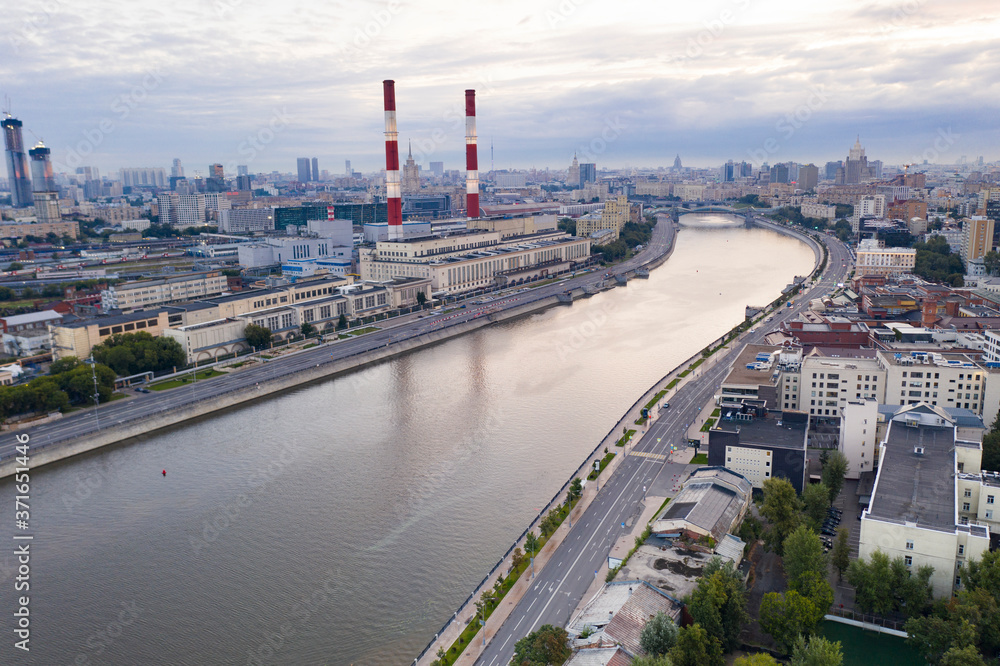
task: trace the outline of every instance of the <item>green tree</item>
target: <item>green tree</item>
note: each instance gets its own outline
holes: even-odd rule
[[[543,536],[548,536],[554,532],[559,526],[560,522],[557,509],[552,509],[541,522],[539,526],[540,531]]]
[[[272,332],[269,328],[252,324],[248,324],[244,330],[244,336],[247,342],[252,348],[260,350],[268,347],[271,341]]]
[[[567,494],[567,503],[571,503],[575,500],[582,496],[582,480],[577,476],[570,484]]]
[[[539,546],[539,541],[534,532],[529,532],[525,538],[525,549],[530,555],[530,557],[534,557],[538,550]]]
[[[178,342],[172,338],[162,337],[154,337],[147,332],[143,331],[135,333],[117,334],[111,336],[102,343],[92,348],[92,355],[96,361],[108,366],[121,376],[131,375],[143,372],[167,370],[174,367],[186,365],[186,354]]]
[[[18,262],[11,262],[8,266],[6,270],[9,271],[16,271],[23,270],[24,265]]]
[[[316,330],[315,326],[307,322],[301,323],[300,332],[303,337],[307,338],[316,334]]]
[[[787,579],[790,585],[801,578],[806,573],[813,572],[822,577],[827,573],[827,557],[819,537],[804,525],[800,525],[785,540],[783,548],[784,553],[783,564]]]
[[[723,563],[716,556],[704,567],[703,574],[695,588],[686,600],[692,618],[714,637],[718,638],[724,650],[728,652],[739,646],[739,635],[743,627],[750,619],[746,611],[747,593],[743,579],[731,561]]]
[[[511,562],[512,568],[516,570],[523,562],[525,557],[523,552],[520,547],[516,547],[513,552],[511,558]]]
[[[52,362],[49,368],[49,375],[57,375],[72,370],[82,364],[76,356],[70,356]]]
[[[568,646],[568,635],[565,629],[547,624],[518,641],[515,646],[515,653],[512,663],[518,666],[558,666],[564,663],[571,655],[572,651]]]
[[[0,287],[0,301],[6,301],[15,300],[17,297],[16,293],[8,287]]]
[[[829,492],[829,504],[833,504],[842,489],[845,477],[848,470],[848,462],[845,455],[839,451],[834,451],[829,454],[826,462],[822,470],[822,482],[827,488]]]
[[[983,257],[984,266],[987,273],[992,276],[996,276],[1000,268],[1000,253],[995,250],[986,253]]]
[[[1000,471],[1000,414],[998,414],[993,423],[992,427],[984,436],[982,444],[983,451],[981,465],[983,469],[994,471]]]
[[[344,329],[348,327],[348,322],[345,314],[340,314],[337,325],[337,329],[340,330]]]
[[[427,294],[423,291],[419,291],[416,296],[417,303],[420,307],[424,307],[426,303],[427,299]]]
[[[802,501],[804,512],[809,524],[810,529],[817,532],[819,531],[826,516],[826,512],[829,506],[829,489],[822,483],[817,484],[808,484],[804,489],[802,495]]]
[[[842,644],[838,641],[831,641],[821,636],[815,635],[811,636],[807,639],[800,635],[796,640],[793,646],[791,666],[839,666],[843,663]]]
[[[773,551],[779,555],[783,555],[783,546],[786,539],[799,524],[801,504],[792,485],[786,478],[770,478],[763,483],[763,494],[764,498],[760,513],[768,522],[764,535],[765,544]]]
[[[953,647],[944,654],[940,662],[940,666],[986,666],[986,662],[974,646],[967,646],[962,648],[957,647]]]
[[[843,580],[843,575],[850,563],[850,555],[849,534],[846,528],[840,528],[837,532],[837,537],[831,552],[831,563],[838,573],[838,580]]]
[[[759,611],[759,623],[762,630],[772,636],[786,653],[791,653],[796,640],[800,635],[810,633],[815,628],[819,611],[811,601],[794,590],[789,590],[784,593],[769,592],[763,596]]]
[[[672,666],[724,666],[725,662],[721,645],[718,639],[707,631],[697,623],[696,623],[679,631],[677,642],[668,654],[669,659]]]
[[[664,655],[658,656],[647,655],[637,657],[631,662],[631,666],[673,666],[669,657]]]
[[[663,612],[659,612],[646,622],[640,634],[640,645],[645,652],[659,656],[664,655],[677,643],[678,628],[672,619]]]
[[[931,597],[930,579],[933,574],[933,568],[928,566],[919,567],[915,573],[904,563],[902,556],[891,560],[882,550],[876,550],[867,561],[860,559],[852,561],[847,570],[847,580],[856,590],[856,606],[863,611],[885,616],[896,611],[911,617],[923,611]]]
[[[758,653],[738,658],[734,661],[734,666],[780,666],[779,662],[773,658],[770,654],[764,653]]]

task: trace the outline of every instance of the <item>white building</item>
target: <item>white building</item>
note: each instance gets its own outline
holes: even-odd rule
[[[206,215],[205,194],[182,195],[174,193],[158,195],[159,219],[160,223],[182,228],[205,225]]]
[[[331,256],[336,257],[338,251],[345,251],[349,254],[352,250],[351,244],[345,248],[334,246],[331,240],[327,238],[319,238],[297,237],[293,236],[264,238],[252,244],[241,245],[238,250],[239,263],[246,268],[259,268],[283,264],[289,261],[326,258]]]
[[[803,359],[800,384],[800,403],[793,408],[816,416],[839,417],[849,402],[870,399],[884,404],[886,394],[887,374],[875,358],[837,358],[810,354]]]
[[[862,217],[869,217],[884,218],[886,211],[886,195],[878,194],[876,195],[863,195],[855,206],[851,222],[853,232],[857,233],[860,227],[860,221]]]
[[[965,354],[929,352],[894,353],[879,349],[876,356],[880,365],[886,372],[886,392],[884,398],[884,404],[911,405],[926,402],[933,406],[952,407],[968,409],[979,415],[984,415],[986,371]],[[997,410],[995,405],[988,408],[995,414]]]
[[[941,598],[949,598],[962,584],[956,573],[961,565],[971,559],[979,559],[989,550],[990,528],[988,524],[974,522],[972,518],[972,497],[977,494],[989,496],[991,490],[982,491],[982,486],[988,486],[980,473],[982,428],[961,427],[941,409],[925,404],[918,404],[898,412],[891,420],[879,450],[879,465],[869,507],[862,514],[860,533],[859,556],[867,559],[878,549],[891,558],[902,557],[908,567],[932,566],[934,570],[931,580],[934,596]]]
[[[240,208],[238,209],[223,209],[218,212],[218,230],[222,233],[244,233],[274,230],[274,213],[273,208]]]
[[[801,206],[801,213],[803,216],[830,220],[836,219],[836,206],[832,205],[817,203],[807,203],[803,202]]]
[[[874,239],[865,239],[860,242],[857,250],[856,273],[857,277],[871,275],[897,276],[914,271],[916,258],[916,250],[912,248],[891,247],[887,248],[883,247],[881,242]]]
[[[838,448],[848,461],[847,479],[858,479],[861,473],[874,471],[877,457],[879,404],[875,399],[849,400],[841,410]]]

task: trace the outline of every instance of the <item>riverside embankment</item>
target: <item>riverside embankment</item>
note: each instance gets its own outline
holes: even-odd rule
[[[311,383],[35,470],[32,499],[44,545],[32,561],[45,583],[33,591],[33,623],[44,640],[25,665],[92,661],[170,666],[247,662],[250,651],[261,663],[408,664],[639,396],[666,373],[744,319],[744,305],[768,303],[795,274],[808,274],[815,255],[801,242],[768,230],[733,227],[730,219],[703,217],[720,228],[682,228],[672,258],[646,278],[587,298],[470,332],[328,380]],[[97,657],[87,646],[88,638],[133,600],[144,614]],[[276,654],[267,657],[266,635],[287,624],[288,632],[270,643]],[[684,396],[675,396],[668,411],[675,419],[686,409]],[[0,481],[0,495],[14,501],[13,479]],[[549,611],[565,601],[569,580],[552,600]],[[619,464],[634,467],[642,458],[627,454]],[[0,553],[0,584],[11,568]],[[600,551],[597,537],[581,563]],[[211,382],[181,387],[186,396]],[[595,561],[581,582],[594,579]]]
[[[596,291],[623,286],[639,271],[647,271],[662,265],[673,251],[677,228],[667,217],[661,216],[648,247],[634,257],[613,269],[613,277],[604,277],[606,272],[597,271],[535,288],[515,296],[499,297],[492,304],[451,315],[413,321],[350,340],[328,343],[215,379],[192,384],[190,392],[185,388],[174,389],[167,394],[138,396],[128,401],[131,405],[111,404],[100,407],[97,418],[88,410],[60,420],[20,431],[32,439],[32,464],[35,468],[240,405],[353,371],[457,337],[487,326],[517,319],[588,296]],[[0,447],[0,478],[10,476],[17,467],[15,442],[13,437]]]

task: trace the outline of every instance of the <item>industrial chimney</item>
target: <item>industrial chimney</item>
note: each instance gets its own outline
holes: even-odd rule
[[[402,240],[403,236],[401,205],[401,191],[399,167],[398,139],[394,87],[394,80],[383,80],[384,95],[385,123],[386,171],[386,190],[388,214],[388,241]]]
[[[466,110],[466,129],[467,177],[466,181],[467,187],[467,218],[472,219],[480,217],[477,142],[475,101],[475,90],[465,90]]]

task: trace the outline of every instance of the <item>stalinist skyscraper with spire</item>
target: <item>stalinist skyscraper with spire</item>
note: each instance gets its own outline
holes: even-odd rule
[[[848,158],[845,163],[845,184],[857,184],[862,182],[867,175],[868,163],[864,148],[860,145],[860,137],[858,136],[856,142],[849,152]]]
[[[571,186],[578,187],[581,185],[580,174],[580,168],[577,156],[575,153],[572,162],[567,173],[566,184]]]
[[[415,162],[412,155],[412,144],[410,144],[408,157],[403,167],[402,188],[404,193],[412,194],[418,192],[420,185],[419,167]]]

